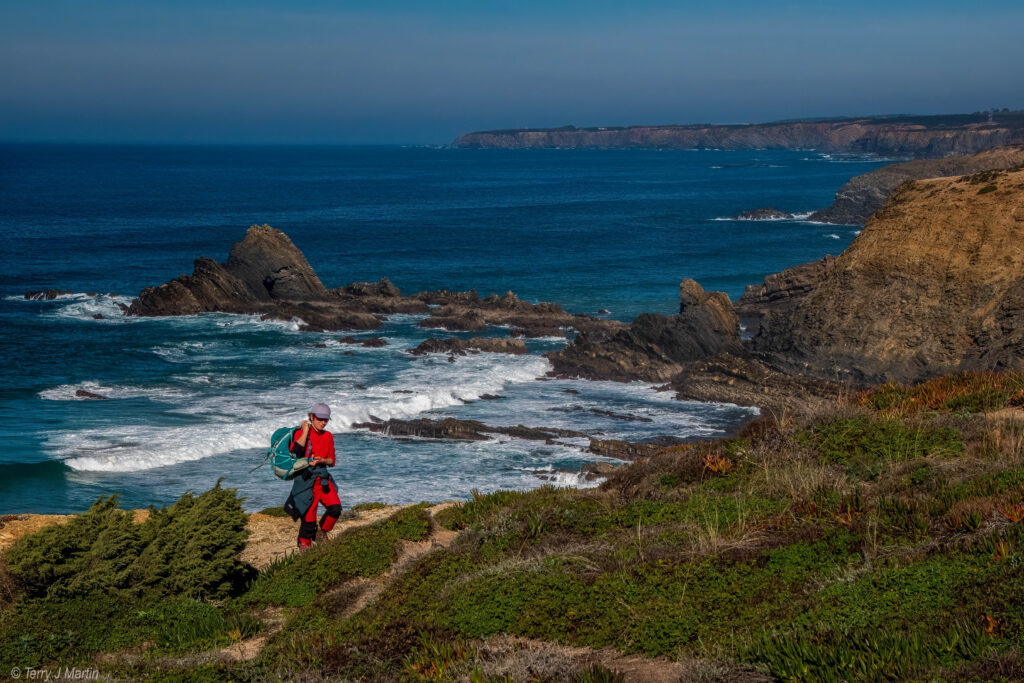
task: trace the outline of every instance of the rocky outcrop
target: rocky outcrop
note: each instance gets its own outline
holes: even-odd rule
[[[904,182],[935,177],[945,177],[976,173],[989,170],[1004,170],[1024,165],[1024,145],[1016,145],[988,150],[977,155],[961,156],[930,160],[918,160],[888,165],[865,174],[854,177],[840,188],[831,207],[813,213],[808,220],[841,224],[864,224],[870,216],[883,206],[891,192]]]
[[[200,258],[195,261],[193,274],[181,276],[163,285],[145,288],[129,307],[127,315],[160,316],[191,314],[214,311],[237,313],[259,313],[271,317],[287,319],[291,317],[288,306],[307,305],[305,314],[319,318],[314,327],[323,327],[331,313],[315,303],[328,300],[328,293],[303,255],[285,234],[266,225],[254,225],[249,228],[244,239],[232,246],[228,259],[222,264],[208,258]]]
[[[476,132],[460,136],[452,144],[457,147],[486,148],[649,148],[672,149],[814,149],[826,152],[851,152],[929,158],[976,153],[993,147],[1024,142],[1024,111],[1007,111],[945,116],[889,116],[739,125],[683,125],[580,128],[572,126],[547,129],[523,129]]]
[[[759,221],[782,220],[793,219],[794,215],[769,207],[741,212],[734,217],[737,220],[750,220]]]
[[[754,342],[756,349],[769,353],[774,364],[799,372],[856,382],[913,381],[960,370],[1020,369],[1024,364],[1024,170],[992,171],[961,177],[932,179],[903,184],[870,220],[863,231],[791,310],[766,313]]]
[[[563,327],[571,327],[580,331],[612,331],[626,327],[621,322],[568,313],[555,303],[545,302],[534,304],[524,301],[510,291],[500,296],[494,294],[482,299],[474,291],[458,293],[444,290],[436,292],[423,292],[413,296],[428,304],[440,306],[432,311],[432,315],[417,323],[421,327],[473,332],[486,330],[489,325],[512,326],[511,336],[564,336]]]
[[[53,300],[61,296],[71,295],[72,294],[71,290],[48,289],[50,290],[29,291],[24,294],[24,298],[27,300]]]
[[[624,381],[636,380],[665,381],[679,373],[687,363],[711,357],[722,352],[743,354],[737,317],[727,296],[720,292],[705,292],[695,281],[687,279],[680,284],[680,313],[671,317],[647,313],[640,316],[626,329],[603,335],[580,333],[572,344],[562,350],[548,354],[557,376]]]
[[[829,254],[822,259],[792,267],[766,277],[762,284],[747,286],[745,292],[734,305],[735,310],[741,321],[750,329],[756,330],[762,315],[769,311],[784,313],[794,308],[811,289],[823,280],[835,262],[835,258]]]
[[[489,325],[511,326],[525,334],[571,326],[577,329],[617,329],[622,323],[565,313],[557,304],[524,302],[511,292],[482,298],[475,292],[428,291],[406,296],[386,278],[373,282],[358,282],[331,290],[326,289],[302,253],[284,233],[266,225],[254,225],[248,229],[244,239],[232,246],[227,262],[219,263],[209,258],[196,259],[192,275],[183,275],[160,286],[145,288],[125,311],[128,316],[168,316],[217,312],[260,315],[264,319],[301,321],[300,329],[307,331],[369,330],[378,328],[387,314],[433,314],[421,323],[425,327],[441,327],[453,330],[485,331]],[[47,292],[28,292],[26,298],[52,298],[65,292],[52,290]],[[509,349],[517,348],[521,341],[504,345]]]
[[[677,399],[707,402],[733,403],[742,406],[756,407],[777,417],[804,411],[833,402],[845,390],[841,384],[799,374],[782,372],[757,359],[724,353],[707,360],[690,363],[670,381]]]
[[[475,337],[468,340],[457,338],[441,339],[429,338],[415,348],[406,351],[413,355],[424,355],[428,353],[441,353],[461,355],[483,352],[519,355],[526,354],[527,350],[526,344],[520,339]]]
[[[474,440],[482,441],[492,439],[494,434],[500,434],[516,438],[549,442],[557,438],[578,438],[587,436],[576,431],[550,428],[533,428],[520,425],[512,427],[492,427],[478,421],[449,418],[434,420],[421,418],[407,420],[395,419],[352,424],[353,428],[364,429],[394,437],[400,436],[435,439]]]

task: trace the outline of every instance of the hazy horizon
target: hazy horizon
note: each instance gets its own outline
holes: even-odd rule
[[[766,122],[795,119],[904,114],[963,114],[995,108],[1024,109],[1024,60],[1017,33],[1024,20],[1024,7],[1004,1],[985,0],[972,4],[911,0],[895,8],[874,0],[850,7],[797,0],[770,5],[742,0],[712,7],[693,3],[643,2],[624,8],[613,2],[518,3],[511,7],[461,1],[421,4],[391,0],[366,7],[356,3],[305,2],[298,9],[280,0],[130,3],[125,0],[101,0],[90,4],[56,1],[0,7],[0,141],[153,144],[449,144],[458,134],[493,129]]]

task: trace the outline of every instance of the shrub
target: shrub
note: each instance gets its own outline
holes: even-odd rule
[[[50,526],[22,538],[10,551],[8,557],[9,571],[18,588],[25,596],[61,599],[115,591],[130,593],[136,597],[154,598],[167,595],[199,597],[224,597],[246,577],[246,569],[235,559],[247,539],[246,517],[234,490],[221,488],[218,482],[213,489],[197,496],[187,492],[169,508],[151,511],[150,517],[141,524],[135,524],[130,513],[118,509],[116,496],[97,500],[87,512],[62,525]]]

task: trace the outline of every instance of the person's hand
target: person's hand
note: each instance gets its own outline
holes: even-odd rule
[[[309,465],[314,467],[319,465],[323,463],[323,460],[319,458],[314,458],[310,459]]]
[[[304,433],[308,433],[311,427],[311,423],[307,420],[303,420],[301,424],[301,428],[303,432]]]

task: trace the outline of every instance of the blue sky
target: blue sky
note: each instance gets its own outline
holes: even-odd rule
[[[887,113],[961,113],[996,107],[1024,108],[1024,3],[989,0],[916,2],[770,2],[507,2],[277,2],[193,2],[0,0],[0,140],[270,143],[447,143],[460,132],[507,127],[765,121],[788,118]]]

